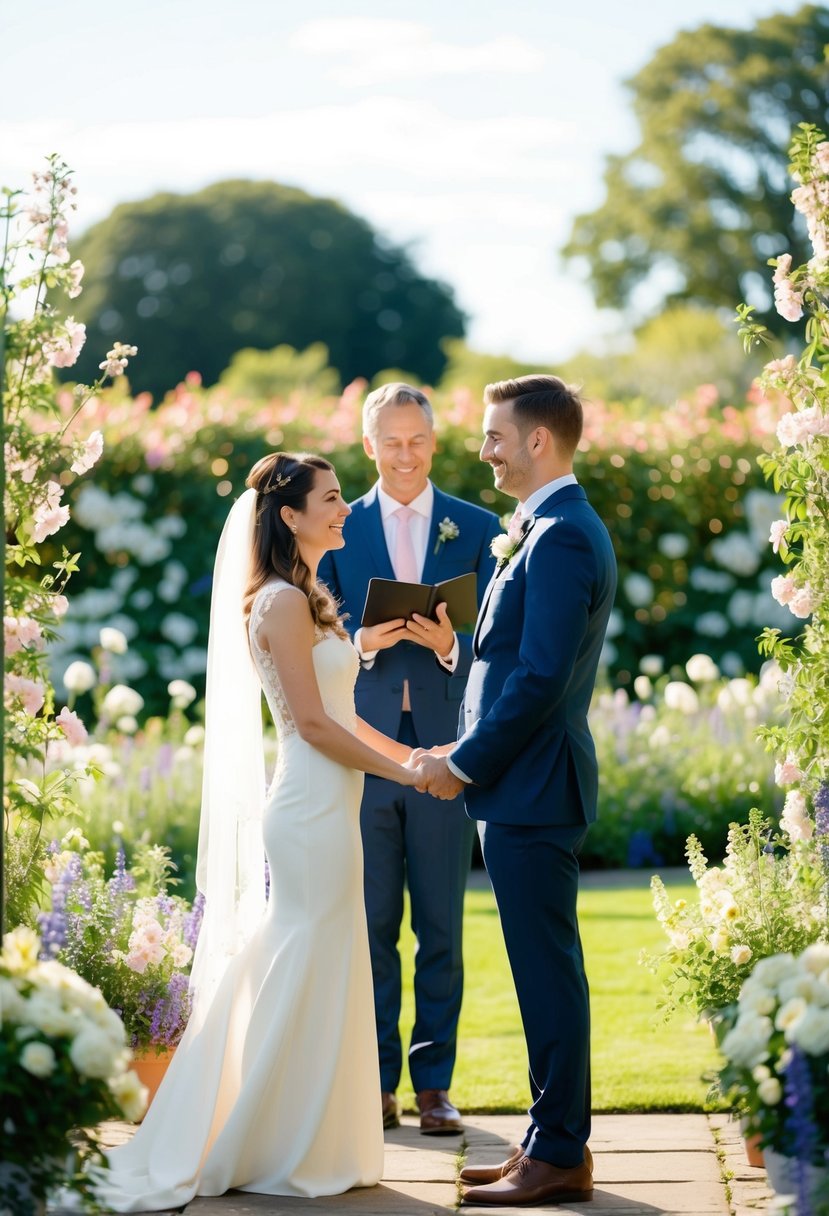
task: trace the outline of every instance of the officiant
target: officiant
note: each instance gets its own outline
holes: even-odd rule
[[[474,571],[479,605],[495,567],[489,544],[501,529],[496,515],[439,490],[429,478],[436,441],[432,405],[423,391],[398,381],[370,392],[363,407],[363,445],[379,476],[371,490],[353,503],[344,527],[345,548],[328,553],[318,573],[340,602],[361,661],[356,690],[357,713],[377,729],[410,746],[428,748],[454,737],[471,658],[471,635],[457,631],[442,604],[434,621],[420,616],[361,628],[360,621],[371,577],[433,584]],[[369,775],[361,807],[366,902],[379,1048],[384,1127],[398,1126],[403,1044],[400,1036],[401,966],[398,944],[406,885],[410,894],[412,928],[417,940],[414,980],[415,1020],[408,1052],[408,1066],[424,1134],[451,1134],[463,1131],[461,1116],[449,1097],[463,987],[462,933],[463,899],[475,830],[460,797],[448,803]]]

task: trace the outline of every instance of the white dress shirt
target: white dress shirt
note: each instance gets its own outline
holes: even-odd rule
[[[567,486],[579,484],[574,473],[569,473],[546,483],[528,496],[526,500],[518,504],[522,519],[529,519],[533,517],[536,511],[551,495]],[[467,784],[471,784],[471,779],[452,762],[450,755],[446,759],[448,767],[452,773]]]
[[[426,488],[407,506],[416,514],[409,520],[409,529],[420,578],[424,567],[433,510],[434,490],[431,482],[427,481]],[[385,492],[378,483],[377,493],[386,545],[390,556],[396,552],[397,530],[400,525],[396,512],[402,504]],[[379,651],[364,651],[361,644],[362,629],[356,631],[353,641],[364,668],[370,669]],[[455,670],[459,656],[459,642],[455,635],[452,651],[446,657],[436,656],[441,664],[450,672]]]

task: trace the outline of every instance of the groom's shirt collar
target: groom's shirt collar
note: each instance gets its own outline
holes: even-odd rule
[[[569,473],[543,485],[531,494],[519,507],[523,518],[531,518],[542,504],[551,496],[559,490],[571,485],[579,484],[574,473]]]

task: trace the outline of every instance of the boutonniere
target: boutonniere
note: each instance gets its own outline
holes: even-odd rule
[[[496,558],[498,571],[507,564],[521,546],[528,530],[529,520],[525,521],[516,513],[510,518],[506,532],[493,538],[490,547],[492,555]]]
[[[433,553],[437,555],[443,542],[454,540],[459,536],[460,529],[456,523],[446,516],[438,525],[438,537]]]

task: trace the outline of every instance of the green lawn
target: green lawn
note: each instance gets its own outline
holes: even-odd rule
[[[660,1021],[656,1006],[660,991],[657,979],[637,962],[641,948],[660,948],[663,938],[652,911],[646,877],[637,888],[583,888],[580,901],[580,920],[591,992],[593,1028],[593,1110],[703,1110],[708,1086],[701,1076],[716,1064],[716,1053],[706,1027],[681,1014],[666,1024]],[[525,1049],[518,1010],[493,897],[488,890],[470,890],[466,897],[465,944],[466,987],[459,1034],[458,1060],[451,1093],[460,1108],[468,1112],[501,1112],[526,1110],[529,1100]],[[406,980],[402,1026],[407,1043],[413,1014],[411,984],[413,937],[407,929],[401,942]],[[415,1106],[406,1075],[399,1094],[406,1108]]]

